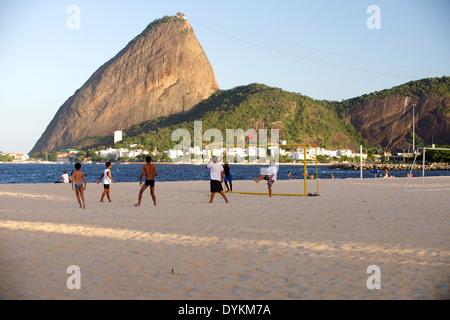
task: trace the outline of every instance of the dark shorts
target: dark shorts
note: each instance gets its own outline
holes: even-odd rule
[[[81,184],[75,184],[75,188],[77,189],[78,188],[83,188],[83,183],[79,183]]]
[[[104,189],[108,189],[109,190],[110,189],[110,185],[108,184],[104,184]]]
[[[147,186],[154,187],[155,185],[155,181],[153,180],[146,180],[145,183],[146,186],[149,187]]]
[[[270,181],[269,178],[270,178],[267,174],[264,178],[264,180],[265,180],[269,181],[267,183],[268,186],[272,186],[275,181],[271,179]]]
[[[224,182],[232,182],[232,175],[230,174],[226,175],[224,178]]]
[[[214,180],[210,180],[210,192],[213,193],[217,193],[223,191],[222,183],[220,181]]]

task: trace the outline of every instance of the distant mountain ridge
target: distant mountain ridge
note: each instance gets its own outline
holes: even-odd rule
[[[347,100],[334,105],[343,119],[353,125],[358,132],[360,132],[369,145],[379,145],[389,150],[398,151],[403,150],[411,144],[408,140],[408,135],[412,131],[413,117],[413,107],[414,105],[415,131],[416,135],[422,139],[428,144],[434,144],[446,145],[450,144],[450,78],[445,76],[440,78],[429,78],[410,82],[393,88]]]
[[[213,127],[222,131],[225,138],[225,129],[280,129],[280,137],[292,143],[314,143],[327,148],[347,148],[357,151],[360,144],[398,151],[408,145],[408,132],[412,131],[412,103],[416,104],[416,134],[428,143],[450,144],[450,78],[443,77],[415,81],[390,89],[339,102],[313,99],[309,97],[260,84],[241,86],[228,90],[219,90],[209,98],[201,102],[187,112],[164,117],[135,125],[124,131],[124,140],[120,145],[139,144],[149,149],[167,150],[177,143],[170,141],[171,133],[178,128],[187,128],[193,135],[193,123],[197,120],[203,121],[203,131]],[[112,146],[112,136],[106,137],[89,137],[76,146],[86,149],[101,146]]]
[[[180,15],[155,20],[139,35],[114,57],[100,67],[80,89],[62,105],[30,153],[49,151],[72,147],[88,136],[108,135],[117,130],[123,130],[141,122],[172,114],[186,111],[219,89],[213,70],[189,23]]]

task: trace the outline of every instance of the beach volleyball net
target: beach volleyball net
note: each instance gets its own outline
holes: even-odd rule
[[[434,176],[426,173],[433,169],[433,165],[426,165],[427,150],[432,151],[441,151],[450,153],[450,148],[429,148],[425,147],[418,150],[422,149],[422,153],[419,152],[415,154],[414,160],[407,178],[407,181],[405,187],[405,191],[409,192],[422,191],[420,192],[431,191],[450,191],[450,174],[445,176]],[[417,175],[419,169],[420,171],[420,175]],[[434,167],[436,170],[436,165]]]

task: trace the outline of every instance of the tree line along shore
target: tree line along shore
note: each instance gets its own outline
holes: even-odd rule
[[[363,164],[362,167],[363,170],[381,170],[400,171],[411,170],[412,164],[394,164],[384,163],[382,164]],[[329,169],[352,170],[360,170],[360,164],[352,163],[337,163],[339,164],[334,164],[329,167]],[[443,163],[435,163],[429,164],[424,167],[425,171],[446,171],[450,170],[450,165]],[[423,170],[423,165],[415,164],[412,170]]]

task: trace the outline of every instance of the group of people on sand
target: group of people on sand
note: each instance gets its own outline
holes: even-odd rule
[[[156,197],[154,192],[155,184],[154,177],[158,175],[156,168],[152,163],[151,156],[146,157],[147,164],[143,166],[139,181],[141,188],[138,195],[138,201],[134,206],[141,206],[142,195],[147,188],[150,187],[150,191],[155,207],[156,205]],[[75,166],[76,171],[72,173],[72,190],[75,190],[77,200],[81,208],[86,209],[84,193],[87,184],[84,173],[81,170],[81,164],[77,163]],[[104,189],[101,197],[100,202],[104,202],[105,195],[110,203],[112,201],[110,195],[110,186],[114,181],[111,175],[111,169],[112,165],[111,162],[106,162],[106,168],[97,182],[97,184],[102,182]],[[143,186],[142,184],[142,179],[145,174],[146,180]]]
[[[292,180],[290,179],[292,179],[292,175],[291,171],[288,171],[288,179]],[[312,175],[309,175],[309,178],[312,180],[314,180],[314,174],[310,174]],[[303,179],[305,176],[305,172],[302,173]],[[308,173],[306,170],[306,176],[308,179]],[[332,175],[332,179],[334,179],[334,175],[332,173],[331,177]]]
[[[209,162],[205,167],[210,170],[210,203],[212,203],[214,199],[216,193],[219,193],[224,199],[227,204],[229,202],[223,190],[222,183],[225,183],[227,190],[226,192],[232,192],[232,177],[229,166],[227,163],[223,166],[218,163],[218,157],[212,157]],[[272,187],[277,178],[277,169],[275,165],[275,161],[271,161],[270,167],[267,168],[262,175],[257,178],[254,178],[255,183],[259,183],[261,180],[266,179],[270,198],[272,195]],[[227,184],[230,183],[230,186]]]
[[[206,167],[210,172],[210,203],[212,203],[216,193],[219,193],[224,199],[227,204],[229,201],[224,192],[222,185],[224,182],[228,192],[232,192],[232,177],[228,163],[222,166],[218,162],[217,157],[212,157]],[[154,178],[158,175],[156,168],[152,163],[151,157],[147,155],[146,160],[147,164],[143,166],[139,180],[141,188],[138,194],[138,201],[135,205],[136,207],[141,206],[142,196],[145,191],[149,186],[152,199],[156,207],[155,182]],[[84,193],[87,184],[84,173],[81,170],[81,164],[76,162],[75,167],[76,171],[72,173],[71,177],[72,189],[75,191],[77,200],[82,209],[86,209]],[[111,175],[111,162],[107,162],[106,167],[96,184],[102,183],[104,187],[100,202],[104,202],[105,195],[110,203],[111,202],[110,191],[110,186],[114,181]],[[275,165],[275,161],[271,161],[270,167],[268,167],[262,175],[254,179],[256,183],[266,179],[270,198],[272,195],[272,187],[277,179],[277,169]],[[142,179],[145,175],[145,180],[144,185]]]

